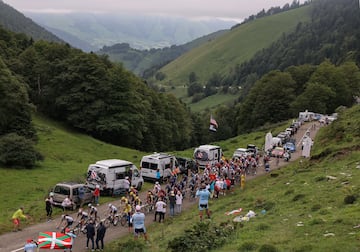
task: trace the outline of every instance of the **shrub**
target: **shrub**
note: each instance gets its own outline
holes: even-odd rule
[[[36,161],[42,160],[43,158],[40,153],[35,150],[33,142],[29,140],[22,136],[20,136],[15,133],[11,133],[0,137],[0,164],[6,166],[13,167],[17,167],[34,168]]]
[[[242,251],[240,252],[249,251],[253,251],[257,249],[258,245],[256,243],[250,242],[246,242],[242,244],[238,249],[239,252]]]
[[[146,246],[145,242],[141,240],[135,240],[131,239],[123,243],[118,243],[116,247],[116,248],[111,249],[108,251],[114,251],[131,252],[141,252],[145,250]]]
[[[274,245],[268,244],[264,244],[260,247],[259,252],[277,252],[279,251]]]
[[[346,204],[353,204],[356,200],[356,196],[354,195],[347,195],[346,197],[345,195],[344,202]]]
[[[170,251],[183,252],[189,252],[193,251],[195,252],[208,251],[222,246],[234,232],[234,230],[239,226],[234,225],[229,222],[220,223],[218,227],[210,222],[202,222],[196,224],[190,229],[185,231],[180,237],[176,237],[168,243],[168,248]]]
[[[321,205],[320,204],[316,204],[311,207],[311,211],[313,211],[313,212],[318,210],[321,209]]]
[[[305,195],[303,194],[298,194],[293,197],[293,201],[297,201],[305,197]]]

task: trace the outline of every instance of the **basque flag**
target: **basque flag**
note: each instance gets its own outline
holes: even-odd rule
[[[72,240],[73,238],[68,235],[62,233],[54,232],[41,232],[39,233],[38,242],[38,247],[42,249],[62,249],[71,248],[72,246]]]
[[[215,132],[217,131],[218,125],[216,121],[212,116],[211,114],[210,119],[210,123],[209,130]]]

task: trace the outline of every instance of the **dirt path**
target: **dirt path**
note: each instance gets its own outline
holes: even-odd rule
[[[0,252],[8,252],[23,251],[23,245],[28,238],[37,239],[39,232],[56,231],[56,226],[60,218],[56,218],[55,220],[26,227],[23,231],[6,233],[0,236],[1,243],[0,244]],[[313,140],[319,128],[319,124],[314,130],[312,127],[313,123],[308,123],[301,126],[295,136],[297,145],[297,151],[293,153],[290,161],[294,161],[301,157],[301,141],[307,130],[309,130],[311,139],[312,138]],[[107,231],[105,237],[105,243],[121,237],[128,234],[128,228],[120,226],[120,224],[115,227],[111,226]],[[76,238],[73,251],[88,251],[85,249],[86,241],[86,235],[82,234]],[[278,165],[276,165],[276,161],[273,157],[270,163],[271,170],[274,170],[289,164],[281,159]],[[185,211],[190,207],[197,202],[195,201],[189,201],[187,198],[183,200],[182,210]],[[247,180],[253,179],[266,173],[265,172],[262,165],[259,169],[256,176],[247,176]],[[153,213],[147,214],[146,223],[147,226],[153,223]],[[98,207],[99,212],[103,217],[107,207],[107,203]],[[145,192],[140,192],[140,199],[146,199]],[[116,205],[120,205],[119,199],[113,202]]]

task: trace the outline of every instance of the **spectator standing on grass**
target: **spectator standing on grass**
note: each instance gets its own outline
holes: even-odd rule
[[[178,189],[176,196],[176,207],[175,212],[176,214],[180,214],[181,213],[182,205],[183,196],[181,191],[179,190]]]
[[[104,248],[104,237],[106,232],[106,228],[102,221],[101,221],[97,229],[96,242],[96,247],[98,251],[100,249],[99,245],[99,241],[101,244],[101,252]]]
[[[14,232],[19,231],[21,231],[20,226],[20,219],[27,219],[28,217],[24,214],[23,209],[24,211],[23,207],[20,207],[17,211],[16,210],[12,216],[12,220],[14,225],[14,229],[13,230]]]
[[[95,231],[95,227],[92,220],[89,220],[89,223],[87,224],[85,229],[86,229],[87,240],[86,245],[87,250],[89,246],[89,241],[91,241],[92,247],[92,251],[94,251],[94,241]]]
[[[203,212],[205,209],[208,218],[210,218],[210,212],[208,206],[208,202],[210,197],[210,193],[209,190],[206,189],[206,185],[204,184],[202,184],[200,188],[196,193],[196,197],[199,197],[199,213],[200,221],[202,221],[203,217]]]
[[[174,191],[170,191],[169,199],[170,211],[170,215],[172,218],[175,214],[175,213],[176,197]]]
[[[157,221],[157,215],[159,215],[159,223],[160,223],[162,219],[164,221],[166,210],[166,203],[164,202],[162,197],[161,196],[157,202],[156,201],[155,208],[155,216],[154,221]]]
[[[132,221],[134,229],[134,238],[137,239],[139,235],[143,235],[146,242],[147,240],[147,235],[145,225],[145,214],[141,212],[141,206],[139,205],[138,204],[135,208],[135,212],[132,217]]]
[[[49,195],[45,200],[45,208],[47,215],[47,221],[51,221],[52,217],[52,212],[53,212],[51,199]]]
[[[96,187],[93,193],[94,199],[94,203],[97,205],[95,206],[99,206],[100,190],[100,186],[98,185],[96,185]]]

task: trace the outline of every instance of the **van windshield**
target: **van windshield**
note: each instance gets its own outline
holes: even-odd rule
[[[54,193],[65,195],[70,195],[70,189],[69,187],[57,186],[54,188]]]
[[[141,165],[141,167],[146,169],[157,170],[158,168],[158,164],[147,162],[143,161]]]

